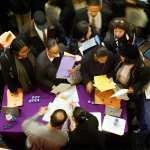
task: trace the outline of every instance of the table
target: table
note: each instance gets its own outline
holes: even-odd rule
[[[33,115],[38,111],[41,106],[46,106],[55,99],[55,95],[49,92],[43,91],[40,89],[36,89],[36,90],[24,95],[24,103],[22,107],[21,108],[21,115],[17,119],[16,125],[12,128],[8,129],[4,129],[3,126],[3,125],[7,124],[7,122],[3,113],[1,111],[0,116],[0,132],[3,133],[19,133],[23,132],[21,128],[21,125],[24,120],[29,117]],[[83,85],[78,85],[77,88],[79,99],[79,103],[81,107],[90,112],[101,112],[102,116],[102,120],[104,116],[104,109],[105,111],[104,105],[100,105],[90,104],[89,105],[88,100],[92,98],[91,97],[86,91]],[[123,118],[126,120],[127,120],[126,103],[124,102],[123,101],[121,105],[123,109],[121,116]],[[29,98],[30,100],[32,96],[40,96],[40,101],[36,103],[29,103]],[[6,106],[7,98],[7,87],[5,87],[4,93],[2,106]],[[128,127],[126,122],[125,133],[128,131]]]

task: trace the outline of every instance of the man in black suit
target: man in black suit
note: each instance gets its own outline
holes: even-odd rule
[[[93,31],[94,29],[94,32],[99,34],[103,37],[105,34],[107,30],[108,22],[110,21],[111,17],[107,12],[102,9],[102,2],[99,1],[101,0],[87,0],[87,8],[83,8],[79,10],[76,12],[75,23],[80,22],[78,21],[84,20],[91,24]]]
[[[45,15],[42,11],[36,11],[34,14],[32,23],[30,24],[26,24],[23,28],[21,35],[26,37],[27,40],[27,36],[29,40],[27,41],[28,43],[32,48],[33,54],[37,57],[46,47],[47,43],[47,39],[50,38],[55,38],[62,42],[64,37],[63,29],[59,26],[49,26],[48,22]]]

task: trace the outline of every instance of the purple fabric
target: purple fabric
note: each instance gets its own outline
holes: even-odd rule
[[[54,100],[55,95],[41,90],[42,89],[37,89],[31,93],[27,94],[24,95],[24,103],[22,108],[21,106],[21,115],[17,119],[16,125],[12,128],[8,129],[4,129],[3,126],[3,125],[7,124],[7,122],[3,113],[0,114],[0,132],[3,133],[8,132],[6,133],[12,132],[17,133],[22,132],[21,125],[24,120],[29,117],[33,115],[38,111],[41,106],[46,106],[50,103],[49,102]],[[92,99],[90,95],[89,96],[85,90],[85,89],[82,85],[78,85],[80,86],[77,86],[77,89],[80,102],[80,106],[84,108],[86,110],[90,112],[101,112],[102,114],[102,118],[103,120],[104,112],[104,106],[102,105],[97,105],[89,104],[88,101]],[[122,111],[122,116],[126,121],[127,119],[126,104],[124,103],[122,103],[123,113]],[[35,103],[29,103],[29,99],[33,98],[31,97],[33,96],[40,96],[40,101]],[[3,99],[3,103],[2,106],[6,106],[7,100],[7,87],[5,87],[4,95]],[[126,125],[125,132],[127,132],[128,131],[127,122]]]

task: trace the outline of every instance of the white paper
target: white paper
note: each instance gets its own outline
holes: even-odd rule
[[[105,115],[102,126],[102,130],[112,133],[119,135],[123,135],[124,133],[125,128],[126,120],[121,118],[109,116],[110,115]]]
[[[118,97],[124,95],[128,93],[128,89],[121,89],[117,91],[110,97]]]
[[[99,131],[102,131],[101,122],[101,113],[99,112],[89,112],[96,117],[98,121],[99,125],[98,127]]]
[[[145,93],[146,99],[150,99],[150,83],[149,83],[145,90]]]
[[[63,92],[71,87],[71,85],[69,84],[62,83],[57,86],[52,87],[52,92],[51,90],[52,93],[57,94]]]
[[[97,45],[97,44],[94,37],[82,43],[81,47],[79,47],[79,50],[83,56],[83,52],[88,49],[96,45]]]

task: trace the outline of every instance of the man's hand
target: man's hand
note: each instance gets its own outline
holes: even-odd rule
[[[86,91],[89,93],[91,93],[94,87],[93,88],[93,84],[90,80],[86,85]]]
[[[41,107],[38,112],[39,115],[41,116],[45,114],[48,110],[48,107],[46,106],[42,107]]]

